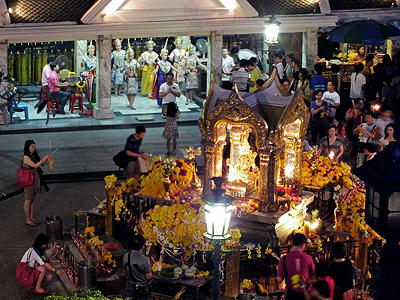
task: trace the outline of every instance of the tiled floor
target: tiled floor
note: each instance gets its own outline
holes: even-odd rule
[[[118,96],[112,95],[111,100],[111,107],[114,111],[117,117],[121,115],[126,116],[148,114],[156,114],[161,113],[161,108],[158,107],[157,100],[151,99],[140,94],[136,97],[134,105],[137,110],[133,110],[127,107],[129,103],[125,95]],[[22,102],[28,104],[29,118],[31,120],[44,120],[48,117],[45,108],[39,115],[34,107],[38,100],[34,98],[23,98]],[[189,112],[193,109],[197,109],[201,108],[197,104],[193,103],[186,104],[186,97],[183,95],[177,99],[178,106],[181,112]],[[80,111],[76,110],[72,113],[68,109],[69,102],[67,102],[65,109],[66,115],[56,115],[57,119],[79,118],[82,114]],[[14,114],[14,118],[18,118],[22,121],[24,121],[25,117],[23,112],[18,112]]]

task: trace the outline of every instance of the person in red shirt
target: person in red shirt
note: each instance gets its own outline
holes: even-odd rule
[[[292,242],[293,242],[293,246],[290,253],[285,256],[281,257],[278,266],[277,282],[282,282],[284,278],[286,284],[285,297],[286,300],[303,300],[305,299],[303,291],[301,287],[293,287],[291,278],[295,275],[299,274],[302,280],[302,282],[309,283],[313,280],[315,280],[315,266],[312,257],[302,252],[305,248],[307,240],[306,236],[300,233],[296,233],[293,237]]]
[[[316,269],[316,275],[318,280],[320,280],[324,281],[328,284],[329,288],[329,299],[333,299],[334,297],[334,289],[335,285],[334,283],[334,279],[332,278],[328,275],[329,273],[328,263],[324,262],[321,262],[317,264]]]
[[[64,107],[70,95],[70,93],[69,92],[65,92],[60,90],[61,87],[68,87],[68,83],[60,83],[59,80],[58,74],[59,66],[54,62],[53,61],[50,65],[51,71],[52,69],[48,82],[49,89],[50,91],[50,95],[54,98],[59,101],[59,113],[61,114],[65,114]]]

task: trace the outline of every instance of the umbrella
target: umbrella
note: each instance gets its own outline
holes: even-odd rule
[[[245,59],[248,60],[253,57],[256,57],[257,59],[257,55],[256,53],[249,49],[240,49],[238,53],[238,56],[239,60]]]
[[[329,32],[329,39],[332,41],[342,43],[362,44],[365,45],[382,45],[385,41],[391,37],[400,36],[400,30],[394,26],[388,25],[383,24],[374,20],[359,20],[350,22],[341,25]]]

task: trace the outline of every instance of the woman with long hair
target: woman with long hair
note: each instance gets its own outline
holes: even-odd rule
[[[41,285],[45,277],[47,281],[50,281],[53,277],[50,272],[55,272],[59,277],[63,272],[62,270],[58,270],[53,267],[42,258],[44,251],[47,246],[49,242],[49,238],[44,234],[40,233],[36,238],[33,244],[25,253],[22,258],[20,262],[27,265],[26,267],[32,268],[33,277],[35,286],[29,287],[33,289],[35,294],[46,294],[50,291],[42,288]],[[17,272],[17,280],[18,278],[18,270]],[[20,264],[18,268],[21,268]],[[24,265],[21,267],[25,267]]]
[[[33,227],[39,225],[40,221],[36,220],[34,217],[34,201],[38,193],[43,192],[48,190],[47,186],[44,182],[41,176],[43,172],[40,167],[44,165],[50,157],[48,153],[42,160],[39,156],[36,150],[35,146],[35,142],[32,140],[26,140],[24,147],[24,154],[22,162],[23,167],[31,169],[34,175],[33,185],[24,188],[24,211],[26,219],[26,225]]]
[[[393,123],[389,123],[385,128],[385,136],[380,139],[380,151],[382,151],[390,142],[394,142],[396,141],[394,137],[395,127]]]

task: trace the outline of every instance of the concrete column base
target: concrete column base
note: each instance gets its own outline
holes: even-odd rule
[[[95,119],[113,119],[114,117],[114,112],[112,108],[102,108],[94,107],[93,115]]]

